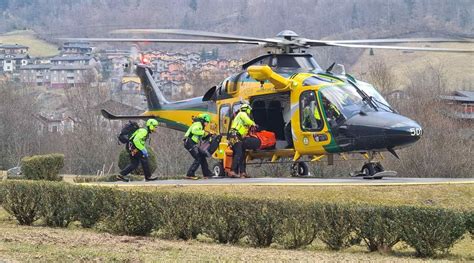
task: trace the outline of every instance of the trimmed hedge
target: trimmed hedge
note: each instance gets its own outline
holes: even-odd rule
[[[22,172],[25,176],[26,179],[37,180],[59,181],[63,179],[59,175],[59,171],[63,168],[64,164],[64,155],[60,154],[49,154],[47,155],[38,155],[27,157],[22,158],[21,163]]]
[[[79,186],[56,182],[7,181],[0,183],[1,202],[5,210],[16,218],[20,224],[28,225],[41,218],[43,223],[50,226],[65,227],[72,221],[79,221],[83,227],[94,227],[113,233],[131,235],[148,235],[154,232],[163,238],[174,239],[191,239],[203,234],[220,243],[230,243],[245,242],[256,247],[266,247],[273,244],[292,249],[304,247],[319,239],[330,249],[339,250],[361,242],[366,244],[369,251],[390,251],[391,247],[399,241],[403,241],[415,249],[418,256],[425,257],[447,252],[466,233],[472,230],[473,211],[461,212],[445,209],[405,206],[349,205],[329,204],[291,200],[254,199],[241,197],[213,196],[204,194],[171,192],[128,190],[121,190],[103,187]]]
[[[402,240],[415,249],[418,257],[428,257],[433,256],[440,252],[444,254],[448,253],[449,249],[463,236],[466,231],[465,223],[465,219],[462,213],[457,212],[444,209],[440,209],[413,207],[402,207],[399,209],[401,232]]]
[[[118,166],[122,171],[130,162],[131,162],[129,153],[126,150],[122,150],[119,155]],[[153,174],[157,168],[157,160],[156,155],[154,151],[151,147],[148,147],[149,159],[148,157],[151,174]],[[132,172],[133,175],[144,175],[143,169],[141,165],[141,163],[138,168],[133,171]]]

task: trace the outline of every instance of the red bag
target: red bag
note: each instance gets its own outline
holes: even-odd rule
[[[275,133],[269,131],[263,130],[261,131],[255,132],[254,134],[261,142],[260,149],[266,149],[274,147],[276,143],[276,138]]]

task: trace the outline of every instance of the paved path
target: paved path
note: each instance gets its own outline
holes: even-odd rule
[[[474,184],[474,178],[415,178],[387,177],[382,179],[374,180],[358,178],[334,178],[330,179],[316,178],[270,178],[250,178],[246,179],[226,178],[192,180],[181,179],[183,180],[162,180],[147,182],[142,181],[106,183],[99,183],[102,185],[138,186],[140,185],[147,186],[172,185],[407,185],[430,184]]]

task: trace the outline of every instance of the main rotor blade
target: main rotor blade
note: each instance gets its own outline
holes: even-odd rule
[[[278,39],[267,39],[251,37],[235,35],[218,33],[202,31],[191,30],[173,29],[122,29],[118,30],[114,30],[110,33],[117,34],[137,33],[142,34],[166,34],[181,35],[201,37],[205,37],[218,39],[237,40],[252,41],[270,43],[279,43]]]
[[[365,45],[347,44],[331,43],[327,43],[328,46],[348,47],[351,48],[362,48],[367,49],[371,48],[376,49],[385,49],[398,50],[419,51],[444,52],[465,53],[474,53],[474,49],[462,49],[440,48],[436,48],[414,47],[405,47],[399,46],[377,45]]]
[[[209,44],[243,44],[260,45],[264,45],[264,42],[253,41],[235,40],[217,40],[212,39],[208,40],[202,39],[159,39],[137,38],[58,38],[59,40],[66,41],[72,41],[95,42],[129,42],[134,43],[138,42],[161,43],[186,43]]]
[[[368,44],[375,43],[373,44],[406,43],[444,43],[448,42],[461,43],[470,43],[474,42],[474,39],[461,38],[457,39],[437,38],[411,38],[407,39],[372,39],[350,40],[329,40],[325,42],[328,42],[342,44]],[[307,41],[309,42],[313,41],[308,39]],[[321,40],[315,40],[318,42]]]

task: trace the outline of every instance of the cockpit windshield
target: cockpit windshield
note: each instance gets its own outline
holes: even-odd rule
[[[393,112],[387,101],[382,97],[372,85],[362,82],[357,82],[357,87],[369,96],[372,97],[371,102],[377,109],[370,105],[367,99],[363,99],[362,95],[358,92],[356,88],[349,84],[333,86],[329,86],[319,89],[322,95],[323,105],[326,111],[330,108],[337,108],[347,120],[348,119],[362,111],[364,112],[381,111],[379,110]]]
[[[369,111],[375,111],[375,109],[369,106],[367,102],[365,102],[361,96],[353,86],[346,84],[348,85],[335,86],[331,86],[325,87],[320,89],[322,96],[323,105],[326,111],[332,108],[336,107],[339,112],[347,119],[355,115],[360,113],[361,110],[366,112]]]
[[[369,96],[373,97],[374,104],[376,104],[376,107],[380,110],[392,112],[393,111],[390,105],[375,88],[375,87],[368,83],[360,81],[358,81],[357,84],[358,87]]]

